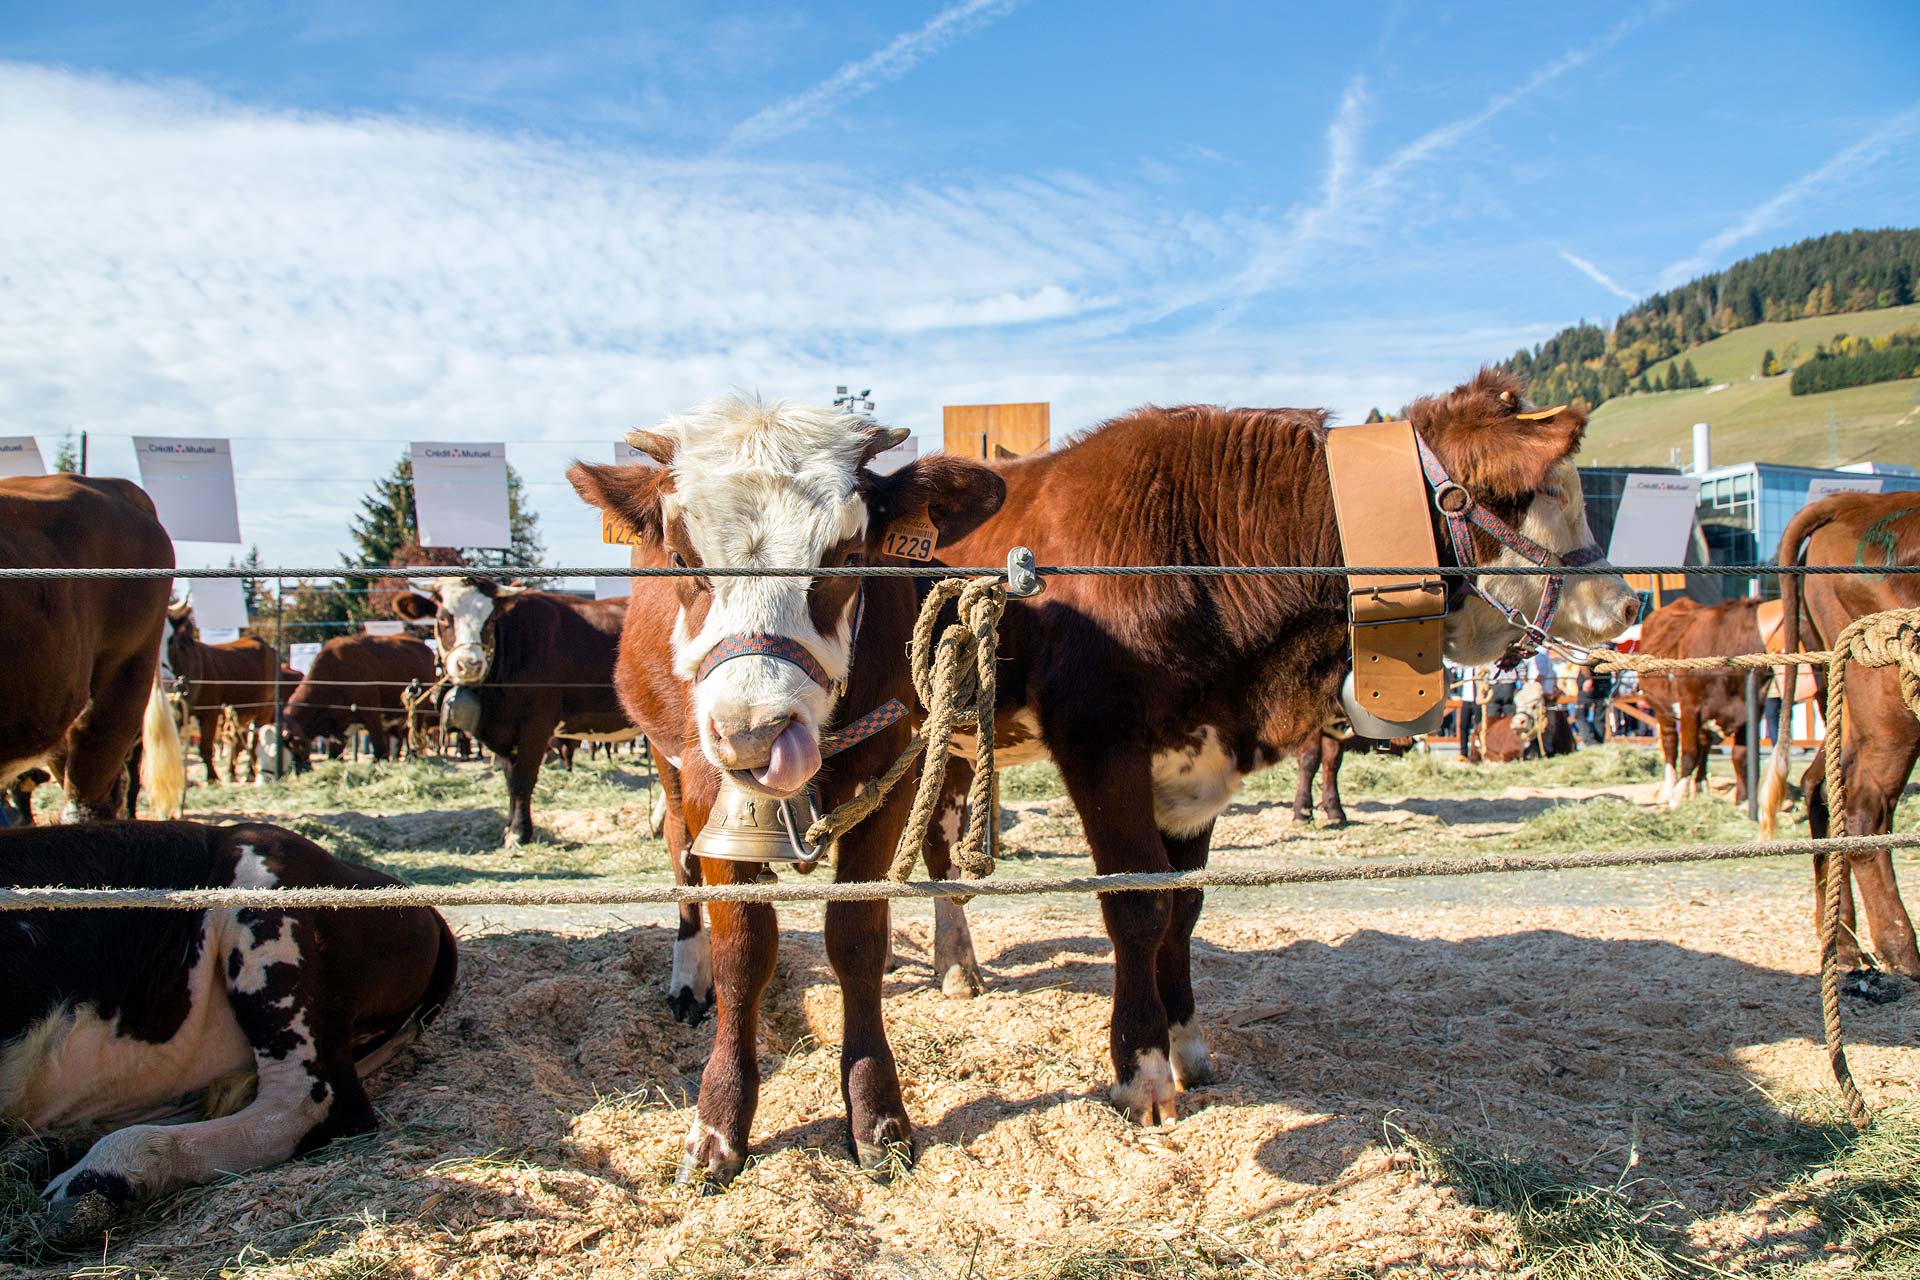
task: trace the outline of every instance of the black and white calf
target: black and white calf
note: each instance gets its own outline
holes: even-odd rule
[[[341,1137],[372,1130],[378,1122],[360,1080],[413,1038],[447,1002],[456,974],[455,940],[439,913],[425,908],[333,910],[229,910],[117,909],[14,912],[0,920],[0,1117],[42,1134],[107,1133],[44,1190],[55,1228],[64,1234],[95,1234],[132,1203],[219,1175],[272,1165]],[[157,888],[383,887],[396,883],[383,874],[342,862],[302,836],[268,825],[118,822],[0,831],[0,883],[10,886]]]

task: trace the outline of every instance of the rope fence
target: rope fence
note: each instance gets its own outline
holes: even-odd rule
[[[412,886],[393,888],[271,888],[111,889],[19,887],[0,889],[0,912],[75,909],[386,909],[420,907],[473,907],[606,906],[705,903],[761,904],[1051,895],[1371,882],[1713,862],[1920,847],[1920,833],[1593,851],[1555,855],[1493,855],[1452,859],[1424,859],[1341,866],[1238,871],[1229,869],[973,880],[776,882],[735,884],[533,888]]]

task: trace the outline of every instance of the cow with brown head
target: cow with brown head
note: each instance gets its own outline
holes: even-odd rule
[[[747,791],[779,798],[812,790],[822,811],[840,803],[893,762],[907,742],[913,693],[904,654],[917,610],[917,591],[909,578],[735,576],[715,573],[636,581],[623,632],[617,681],[625,708],[676,776],[681,801],[667,828],[678,875],[694,874],[686,842],[707,823],[723,774]],[[643,558],[692,571],[814,566],[836,569],[895,562],[881,550],[889,527],[931,523],[938,543],[964,536],[996,510],[1005,492],[1001,479],[982,464],[936,455],[883,475],[866,465],[905,436],[857,414],[732,397],[715,401],[628,438],[657,467],[575,465],[568,473],[581,497],[636,530]],[[723,1181],[740,1170],[758,1094],[757,1009],[774,964],[777,922],[771,906],[715,904],[711,911],[718,1027],[686,1153],[686,1167]],[[909,1147],[912,1134],[881,1018],[880,985],[890,948],[886,902],[829,902],[824,925],[828,955],[842,988],[845,1026],[841,1081],[857,1158],[872,1166]],[[837,881],[882,879],[910,806],[910,787],[904,786],[839,841],[832,860]],[[704,858],[696,871],[712,882],[751,881],[761,865]],[[882,726],[868,734],[846,732],[854,721]]]

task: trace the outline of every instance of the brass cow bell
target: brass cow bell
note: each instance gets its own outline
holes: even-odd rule
[[[750,792],[723,778],[715,804],[704,827],[694,840],[690,851],[696,856],[742,862],[795,864],[800,870],[810,870],[821,858],[823,850],[806,846],[803,834],[814,818],[810,795],[783,800]]]

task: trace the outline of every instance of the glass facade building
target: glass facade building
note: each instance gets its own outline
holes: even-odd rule
[[[1711,469],[1702,475],[1697,517],[1711,564],[1774,563],[1787,525],[1808,501],[1815,480],[1833,480],[1854,484],[1869,476],[1879,482],[1879,492],[1920,492],[1920,476],[1886,469],[1870,473],[1761,463],[1747,463]],[[1750,590],[1750,579],[1722,579],[1725,595],[1744,595]],[[1764,595],[1778,595],[1777,578],[1769,577],[1762,582]]]

